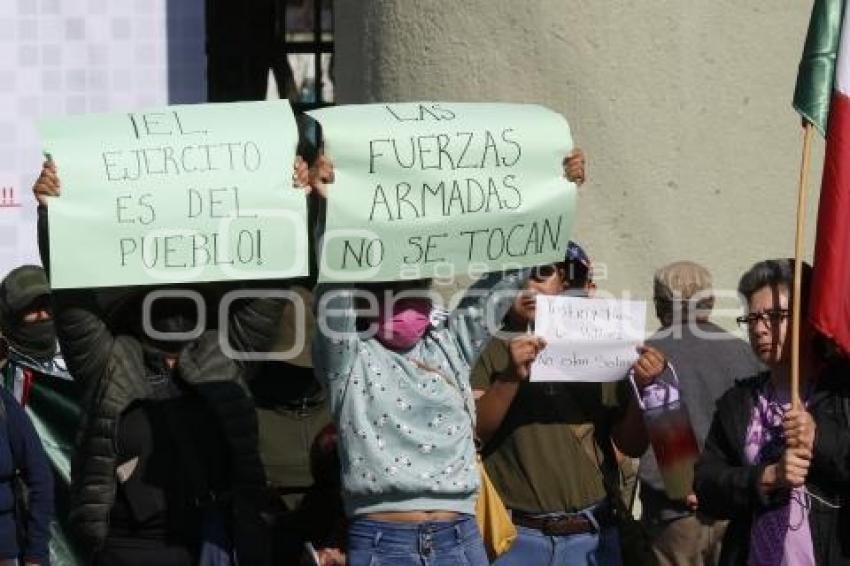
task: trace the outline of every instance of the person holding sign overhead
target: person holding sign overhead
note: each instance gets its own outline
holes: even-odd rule
[[[500,320],[524,280],[524,272],[506,274],[497,272],[478,282],[457,309],[450,313],[434,308],[424,280],[341,287],[321,285],[316,289],[318,330],[314,343],[314,359],[317,375],[327,383],[332,412],[338,425],[343,499],[350,522],[347,560],[350,566],[374,564],[417,565],[488,564],[487,556],[473,515],[479,483],[473,425],[474,405],[468,370],[491,335],[492,324],[488,324],[488,300]],[[328,159],[322,156],[310,181],[318,193],[326,196],[331,189],[324,184],[333,179],[333,169]],[[583,180],[584,156],[579,150],[566,159],[565,174]],[[357,309],[359,299],[377,299],[377,309]]]
[[[529,383],[530,367],[545,345],[544,338],[526,333],[535,320],[535,296],[567,294],[587,298],[594,288],[590,263],[582,248],[570,241],[564,262],[536,267],[504,319],[504,329],[518,336],[510,340],[494,339],[484,351],[472,371],[472,382],[477,399],[477,432],[483,444],[482,453],[487,472],[509,509],[519,534],[512,548],[495,562],[499,565],[595,564],[616,565],[621,563],[620,541],[617,527],[619,498],[617,463],[612,444],[627,456],[638,457],[648,448],[647,434],[636,399],[627,380],[610,383]],[[633,369],[638,388],[652,383],[665,369],[665,359],[656,349],[643,347]]]
[[[95,565],[146,565],[187,566],[202,563],[255,565],[268,563],[268,541],[260,513],[266,482],[257,444],[257,418],[252,400],[244,384],[245,366],[223,354],[220,331],[199,328],[203,306],[189,298],[200,294],[183,288],[179,297],[167,296],[171,289],[144,289],[145,301],[134,292],[108,317],[88,288],[52,292],[52,305],[59,342],[84,403],[72,471],[70,522],[80,540],[91,551]],[[275,300],[265,298],[235,301],[228,320],[231,341],[239,351],[265,351],[277,327],[281,304]],[[51,199],[60,196],[60,182],[55,163],[48,159],[33,189],[39,204],[39,241],[44,267],[50,267],[46,209]],[[293,178],[299,186],[307,183],[307,166],[298,158]],[[162,296],[149,301],[156,290]]]

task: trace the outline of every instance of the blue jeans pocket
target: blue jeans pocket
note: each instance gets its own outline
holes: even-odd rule
[[[465,542],[462,547],[463,554],[466,559],[469,566],[489,566],[489,561],[482,540],[480,536],[471,539]]]

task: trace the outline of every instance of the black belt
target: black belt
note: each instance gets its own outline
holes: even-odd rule
[[[551,517],[542,517],[538,515],[532,515],[518,511],[512,511],[512,520],[516,525],[540,531],[546,536],[562,536],[597,532],[597,524],[600,530],[614,525],[616,521],[615,515],[610,505],[606,502],[597,507],[590,512],[596,524],[583,513],[576,513]]]

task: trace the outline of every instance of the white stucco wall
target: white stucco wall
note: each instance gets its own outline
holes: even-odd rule
[[[790,105],[811,2],[770,2],[763,0],[668,1],[584,0],[337,0],[336,5],[336,78],[339,103],[410,100],[507,101],[542,103],[569,118],[577,141],[589,153],[589,181],[580,192],[578,220],[574,236],[608,272],[600,287],[617,294],[629,289],[633,296],[650,297],[653,269],[671,260],[694,259],[713,271],[717,288],[735,289],[740,273],[759,258],[793,255],[796,192],[802,136],[799,120]],[[822,143],[815,143],[807,252],[812,248]]]

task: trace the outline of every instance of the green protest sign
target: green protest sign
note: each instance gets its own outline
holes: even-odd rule
[[[306,210],[304,191],[292,187],[292,170],[298,136],[294,118],[286,101],[188,105],[124,113],[72,116],[42,121],[39,126],[46,153],[53,156],[61,182],[62,195],[49,203],[51,280],[53,288],[67,288],[296,277],[308,273]]]
[[[535,265],[561,260],[570,234],[575,204],[575,187],[563,177],[563,158],[573,146],[569,126],[562,116],[541,106],[514,104],[433,103],[429,102],[341,106],[309,112],[321,125],[326,154],[334,162],[335,180],[329,187],[327,215],[319,275],[323,281],[381,281],[438,276],[442,277]]]

